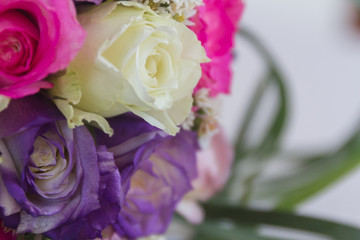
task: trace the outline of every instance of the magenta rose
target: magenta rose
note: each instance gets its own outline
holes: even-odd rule
[[[191,20],[196,24],[190,28],[197,34],[197,36],[206,50],[207,55],[212,61],[208,63],[201,64],[202,70],[202,76],[195,90],[195,93],[198,89],[205,88],[210,89],[210,95],[213,97],[220,93],[229,93],[232,74],[230,68],[232,57],[231,52],[233,47],[234,37],[237,30],[237,25],[243,11],[244,3],[242,0],[204,0],[204,5],[200,6],[196,15]]]
[[[52,84],[43,80],[48,74],[55,73],[66,68],[81,47],[85,37],[85,32],[81,27],[76,18],[76,11],[72,0],[1,0],[0,5],[0,94],[10,98],[19,98],[36,93],[42,88],[51,88]]]

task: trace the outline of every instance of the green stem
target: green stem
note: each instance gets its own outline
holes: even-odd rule
[[[321,219],[297,215],[291,213],[276,211],[269,211],[253,210],[230,206],[212,205],[205,205],[204,208],[206,212],[207,219],[230,219],[239,224],[264,224],[274,226],[278,226],[321,234],[331,237],[334,239],[349,240],[355,240],[360,239],[360,229],[343,224]]]

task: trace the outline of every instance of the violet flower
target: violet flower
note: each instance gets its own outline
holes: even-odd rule
[[[187,131],[182,131],[173,137],[156,128],[151,126],[143,120],[132,114],[124,114],[108,120],[114,131],[114,136],[110,138],[98,130],[95,135],[96,143],[106,145],[110,151],[114,153],[114,157],[121,174],[122,180],[122,190],[125,196],[125,200],[117,220],[118,220],[113,226],[119,235],[130,239],[155,234],[160,234],[165,232],[172,218],[175,208],[177,204],[187,192],[191,190],[191,181],[196,178],[197,173],[196,166],[196,162],[197,138],[195,133]]]
[[[74,3],[78,4],[85,3],[92,3],[97,5],[101,3],[103,1],[101,0],[74,0]]]
[[[16,229],[17,233],[43,233],[53,239],[85,239],[101,237],[101,230],[116,220],[121,204],[121,181],[119,172],[114,162],[113,155],[103,146],[95,146],[92,136],[85,126],[72,129],[67,128],[66,122],[53,104],[45,98],[38,96],[32,96],[12,101],[7,109],[0,113],[0,151],[2,155],[0,159],[0,213],[6,226]]]

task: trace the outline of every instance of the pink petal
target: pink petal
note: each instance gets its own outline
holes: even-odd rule
[[[231,60],[231,53],[234,43],[234,37],[238,27],[237,24],[242,14],[244,7],[244,2],[241,0],[204,0],[204,4],[198,8],[198,12],[191,20],[196,24],[190,28],[197,34],[198,38],[202,43],[206,50],[207,55],[212,61],[206,64],[202,64],[203,75],[194,91],[195,92],[202,88],[206,88],[210,89],[210,95],[213,97],[220,93],[230,93],[231,78],[232,76],[230,68]]]
[[[23,34],[18,38],[22,44],[24,51],[15,56],[15,52],[10,52],[9,46],[5,46],[8,55],[12,57],[5,70],[0,68],[0,93],[11,98],[20,98],[37,92],[42,88],[48,88],[52,86],[50,83],[36,83],[45,79],[50,74],[65,69],[68,65],[75,57],[82,45],[86,34],[76,19],[76,13],[74,4],[72,0],[63,0],[59,1],[49,0],[2,0],[0,7],[0,15],[2,19],[0,27],[0,31],[12,31],[12,35]],[[24,56],[24,60],[20,60],[20,56]],[[12,46],[17,46],[15,41]]]
[[[75,57],[82,46],[86,36],[86,33],[81,26],[77,20],[76,15],[76,10],[74,4],[72,0],[63,0],[59,1],[49,0],[44,0],[52,9],[56,9],[57,14],[60,18],[60,40],[56,50],[57,50],[55,60],[49,69],[50,72],[56,72],[60,70],[65,69],[69,64]]]
[[[198,178],[193,182],[194,191],[190,195],[194,198],[203,201],[210,199],[215,194],[222,189],[226,182],[229,176],[233,160],[233,149],[232,147],[224,135],[223,130],[220,130],[212,139],[209,147],[197,153],[197,163],[199,174]]]

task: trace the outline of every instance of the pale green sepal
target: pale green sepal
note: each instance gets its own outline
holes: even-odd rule
[[[2,95],[0,95],[0,112],[7,108],[7,106],[8,106],[10,102],[10,98],[6,97]]]
[[[113,130],[105,118],[101,116],[96,114],[83,111],[73,106],[66,101],[62,100],[53,100],[56,105],[66,118],[68,123],[68,127],[70,128],[74,128],[78,126],[84,125],[84,121],[88,122],[89,124],[97,127],[101,129],[107,134],[110,136],[114,135],[113,134]]]
[[[106,133],[111,136],[113,133],[113,131],[105,118],[97,114],[88,112],[78,109],[75,105],[79,103],[81,98],[81,88],[78,79],[77,73],[69,68],[66,75],[56,79],[56,83],[53,88],[49,90],[50,95],[52,95],[54,99],[53,101],[62,113],[66,118],[68,123],[69,128],[74,128],[78,126],[84,125],[84,120],[90,124],[100,128]]]
[[[77,73],[74,71],[70,69],[68,69],[65,75],[54,79],[52,82],[54,83],[54,87],[49,90],[50,95],[52,95],[55,99],[59,99],[66,100],[70,103],[72,104],[76,104],[80,102],[81,96],[81,90],[79,82]]]
[[[4,182],[2,178],[0,176],[0,187],[1,191],[0,198],[0,208],[3,208],[3,212],[1,213],[5,216],[9,216],[17,213],[20,212],[21,208],[15,200],[10,194],[7,190],[7,187]],[[0,154],[1,152],[0,161],[0,170],[5,171],[10,174],[12,174],[16,176],[18,173],[17,173],[14,160],[13,161],[12,156],[9,152],[7,147],[2,139],[0,137]]]

